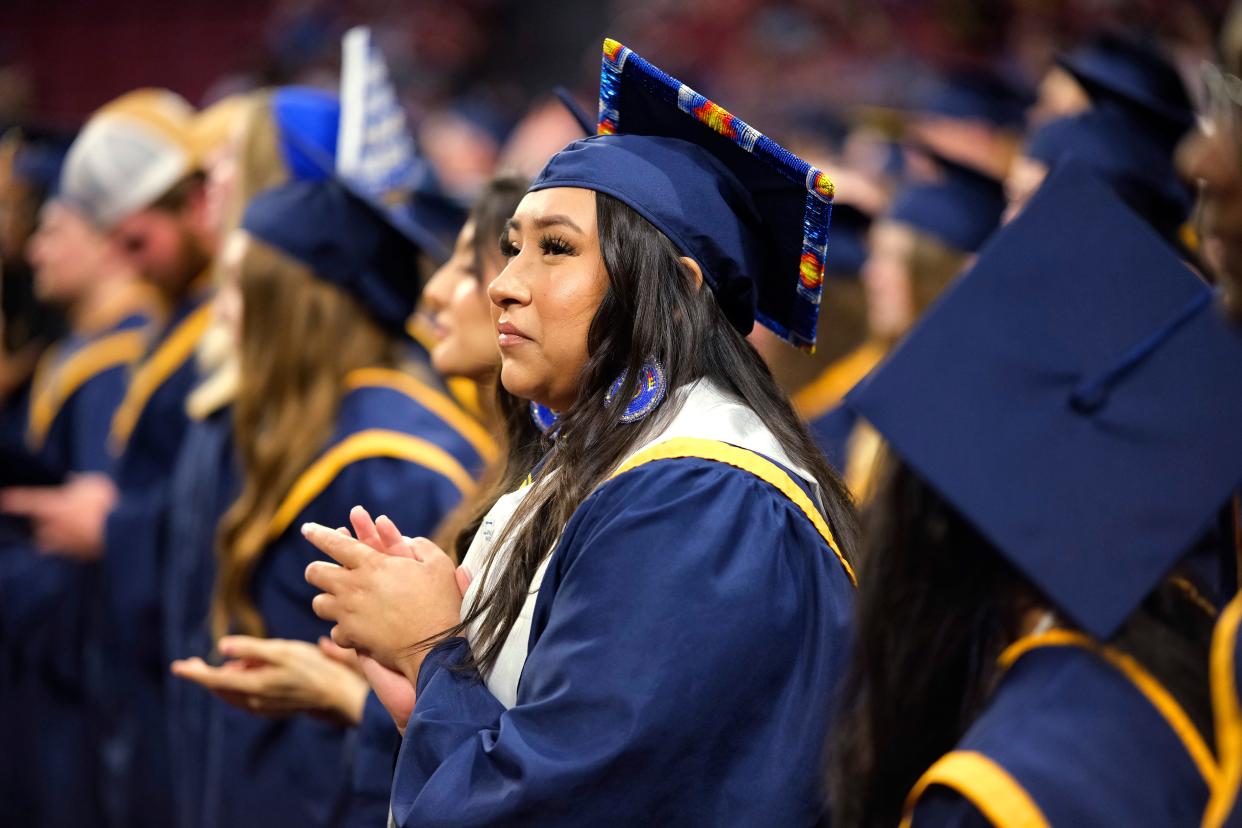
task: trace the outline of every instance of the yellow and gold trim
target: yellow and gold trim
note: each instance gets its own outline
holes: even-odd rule
[[[676,438],[659,443],[639,452],[624,462],[609,478],[614,478],[645,464],[667,459],[698,458],[726,464],[750,473],[777,489],[805,515],[833,552],[844,569],[852,584],[857,585],[855,571],[840,550],[826,521],[805,491],[798,486],[783,469],[757,453],[719,441],[699,438]]]
[[[391,389],[410,397],[458,432],[488,464],[494,463],[498,456],[498,449],[492,437],[482,425],[467,414],[449,397],[407,373],[393,369],[383,368],[365,368],[350,372],[345,379],[347,390],[353,390],[364,387],[383,387]]]
[[[1242,594],[1232,600],[1221,615],[1214,633],[1211,648],[1210,680],[1215,722],[1217,753],[1221,757],[1220,767],[1202,823],[1203,828],[1219,828],[1225,824],[1231,812],[1238,804],[1239,791],[1242,786],[1242,709],[1239,704],[1235,658],[1239,626],[1242,621]]]
[[[141,329],[131,329],[105,336],[82,347],[58,365],[56,353],[50,353],[41,360],[33,381],[34,390],[30,405],[27,438],[29,447],[36,452],[43,447],[52,424],[66,402],[90,379],[112,368],[135,363],[142,355],[147,345],[147,337]]]
[[[970,751],[952,751],[931,765],[908,795],[900,828],[910,828],[916,804],[928,787],[938,785],[952,789],[964,797],[997,828],[1049,828],[1050,824],[1040,809],[1021,785],[1002,767],[981,753]]]
[[[1006,670],[1026,653],[1036,649],[1050,647],[1078,647],[1092,652],[1122,674],[1143,695],[1169,726],[1183,746],[1210,789],[1215,784],[1220,772],[1217,762],[1206,742],[1185,711],[1168,690],[1133,657],[1077,631],[1062,629],[1055,629],[1025,637],[1011,644],[999,657],[999,665]]]
[[[417,464],[446,478],[465,496],[472,494],[475,488],[475,481],[457,459],[440,447],[424,439],[400,432],[381,429],[371,429],[352,434],[330,448],[311,465],[295,482],[275,513],[269,525],[268,540],[273,540],[280,536],[306,507],[333,482],[340,472],[353,463],[372,458],[393,458]]]
[[[844,356],[828,365],[816,379],[791,396],[791,400],[796,412],[805,420],[813,420],[823,415],[841,401],[845,394],[867,375],[884,358],[887,348],[883,345],[873,341],[868,341]]]
[[[209,327],[212,313],[211,302],[205,302],[177,325],[147,358],[140,364],[131,380],[128,392],[114,416],[109,440],[112,451],[117,455],[122,452],[150,398],[193,354],[198,342]]]

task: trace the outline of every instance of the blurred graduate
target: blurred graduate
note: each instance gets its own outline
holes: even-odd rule
[[[88,677],[90,660],[100,658],[95,611],[99,600],[97,562],[42,554],[37,547],[60,548],[60,537],[46,534],[48,524],[36,525],[30,544],[11,544],[0,559],[0,590],[6,679],[0,704],[7,724],[5,742],[21,761],[12,764],[10,811],[32,825],[96,824],[101,818],[97,786],[97,697]],[[34,374],[26,434],[27,460],[12,459],[14,473],[24,468],[28,483],[54,483],[71,474],[96,473],[111,476],[114,461],[107,445],[110,420],[126,393],[130,369],[144,351],[159,302],[105,237],[74,209],[56,199],[46,204],[29,248],[37,297],[64,312],[70,331],[42,357]]]
[[[353,504],[362,503],[419,533],[429,534],[473,487],[494,448],[486,431],[456,407],[422,366],[409,362],[416,351],[405,332],[423,283],[419,265],[441,250],[436,234],[421,218],[424,170],[366,29],[347,34],[343,101],[306,89],[277,89],[268,100],[278,148],[291,180],[252,197],[221,255],[222,283],[216,305],[219,317],[232,326],[241,361],[230,424],[236,453],[235,492],[210,545],[181,533],[189,547],[169,549],[179,564],[166,592],[176,628],[168,631],[176,674],[213,690],[212,697],[187,695],[172,711],[171,734],[179,750],[178,811],[184,825],[262,826],[289,820],[321,826],[379,824],[387,817],[390,762],[398,738],[390,718],[350,667],[330,660],[316,648],[329,627],[313,615],[302,571],[317,556],[296,531],[304,521],[345,521]],[[321,706],[314,710],[302,697],[260,692],[297,667],[318,671]],[[216,644],[225,664],[210,666]],[[313,167],[297,170],[299,151]],[[354,80],[365,84],[351,97]]]
[[[1199,120],[1200,128],[1188,134],[1177,151],[1178,171],[1200,188],[1201,198],[1197,228],[1210,275],[1217,280],[1223,308],[1235,324],[1242,324],[1242,179],[1242,97],[1238,93],[1237,73],[1242,72],[1242,5],[1234,4],[1221,36],[1222,64],[1203,64],[1204,117]],[[1236,595],[1221,614],[1212,640],[1210,678],[1215,730],[1215,746],[1221,765],[1202,824],[1206,828],[1242,826],[1242,653],[1242,595]]]
[[[1152,230],[1083,167],[1068,163],[1053,173],[1020,215],[983,249],[980,260],[847,402],[881,434],[892,452],[869,518],[856,654],[835,734],[832,786],[836,825],[1103,825],[1197,825],[1220,770],[1213,750],[1207,690],[1207,643],[1216,610],[1184,558],[1226,505],[1242,469],[1242,436],[1230,421],[1242,399],[1237,369],[1242,339],[1214,310],[1211,292]]]
[[[98,620],[106,654],[98,678],[107,703],[101,714],[104,805],[112,821],[132,825],[163,825],[169,820],[166,748],[158,702],[162,675],[151,668],[158,649],[159,532],[168,497],[165,483],[187,424],[183,403],[196,375],[191,355],[210,318],[208,270],[216,242],[205,208],[201,147],[197,145],[193,109],[173,92],[142,88],[111,102],[92,116],[69,150],[61,176],[59,198],[101,230],[160,297],[163,312],[160,324],[135,367],[126,392],[110,423],[109,448],[117,457],[115,481],[102,474],[81,474],[53,491],[8,490],[0,498],[0,508],[29,518],[47,550],[83,559],[101,559],[102,614]]]

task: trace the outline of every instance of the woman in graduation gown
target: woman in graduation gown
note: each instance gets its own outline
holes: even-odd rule
[[[252,665],[241,685],[230,681],[239,674],[214,674],[211,687],[244,709],[288,716],[303,714],[330,717],[358,728],[351,738],[350,777],[357,796],[387,805],[397,735],[392,719],[357,670],[357,658],[325,637],[314,643],[231,635],[219,643],[226,656]],[[495,387],[500,360],[485,287],[505,265],[495,243],[528,186],[522,179],[500,177],[485,187],[462,229],[450,259],[437,270],[422,293],[422,308],[431,322],[434,338],[430,353],[433,366],[445,379],[460,377],[482,388]],[[211,651],[206,619],[211,577],[215,518],[204,528],[205,513],[222,514],[236,493],[228,484],[228,499],[222,501],[222,483],[235,478],[228,410],[208,415],[189,435],[200,456],[190,459],[195,472],[178,475],[185,488],[177,499],[205,506],[186,510],[188,516],[173,523],[182,530],[169,542],[180,551],[204,547],[203,554],[181,556],[166,598],[178,621],[169,629],[169,652],[180,654]],[[176,682],[169,691],[173,736],[200,742],[212,707],[205,699],[206,690],[190,682]],[[178,762],[179,803],[188,811],[201,802],[201,760],[193,755]],[[529,445],[538,434],[522,405],[517,431]],[[469,519],[473,503],[465,501],[443,523],[456,526]],[[481,401],[488,412],[498,408],[484,397]],[[185,824],[194,824],[193,816],[182,814]],[[187,665],[179,663],[175,669],[184,674]]]
[[[162,674],[169,660],[213,651],[208,619],[215,568],[217,525],[240,491],[231,405],[238,388],[237,349],[233,328],[223,320],[215,318],[194,354],[202,378],[185,402],[190,422],[169,483],[170,501],[178,505],[166,515],[163,541],[168,551],[162,586],[163,649],[158,663]],[[329,174],[309,159],[310,152],[334,158],[340,108],[336,95],[316,89],[292,86],[240,95],[223,126],[228,138],[209,161],[207,202],[224,238],[238,227],[245,205],[261,191],[292,180],[322,180]],[[169,760],[178,824],[195,825],[201,800],[202,766],[201,750],[212,704],[207,690],[190,682],[168,681],[164,693],[169,732],[178,747]]]
[[[814,824],[822,809],[819,738],[806,739],[808,727],[827,724],[827,713],[848,646],[854,580],[848,556],[853,536],[850,502],[744,335],[757,319],[799,343],[813,339],[831,186],[825,176],[614,41],[606,41],[601,134],[573,143],[551,160],[514,215],[501,242],[509,263],[488,289],[499,332],[504,389],[533,401],[534,416],[548,428],[547,454],[529,473],[529,483],[497,499],[480,522],[460,572],[434,544],[401,537],[404,527],[354,514],[359,540],[310,524],[303,532],[342,565],[313,564],[306,578],[326,592],[315,599],[315,612],[337,622],[333,637],[398,672],[417,690],[417,703],[396,716],[405,733],[394,777],[392,809],[396,825]]]
[[[1242,339],[1209,309],[1211,293],[1145,224],[1081,167],[1070,163],[1053,175],[1020,216],[997,236],[971,271],[848,402],[884,436],[894,456],[871,515],[858,619],[858,641],[836,728],[832,761],[834,825],[995,826],[1093,825],[1197,826],[1219,768],[1210,740],[1206,645],[1215,610],[1182,560],[1242,472],[1242,438],[1224,415],[1242,400],[1236,367]],[[1161,484],[1184,467],[1195,469],[1174,492]]]
[[[233,409],[233,430],[239,465],[240,492],[220,522],[210,625],[214,641],[231,632],[314,643],[328,628],[309,611],[311,592],[300,575],[314,556],[294,528],[308,520],[337,520],[356,502],[366,502],[419,532],[430,532],[473,486],[482,465],[481,450],[444,417],[454,409],[448,399],[401,369],[409,346],[403,332],[420,287],[411,270],[420,248],[392,223],[384,211],[335,180],[293,182],[255,197],[226,249],[219,311],[238,325],[241,379]],[[185,810],[205,826],[279,825],[292,819],[311,825],[367,824],[385,818],[385,801],[359,802],[350,785],[348,729],[334,717],[261,718],[214,697],[204,726],[205,744],[185,746],[201,757],[201,784],[190,790],[202,798]],[[194,660],[182,674],[211,686],[214,672],[246,669],[247,660],[240,658],[219,669]]]

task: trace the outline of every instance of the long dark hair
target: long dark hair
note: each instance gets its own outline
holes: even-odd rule
[[[997,659],[1007,645],[1017,639],[1031,611],[1049,607],[1047,600],[962,516],[905,464],[888,454],[883,458],[882,487],[865,516],[865,542],[856,607],[855,648],[830,739],[828,789],[835,828],[898,825],[907,795],[924,771],[955,746],[984,707],[1000,676]],[[1210,701],[1207,694],[1207,660],[1212,618],[1167,580],[1147,600],[1110,643],[1136,658],[1180,701],[1205,737],[1210,734]]]
[[[479,577],[491,584],[491,566],[503,565],[490,589],[485,591],[462,624],[443,635],[456,635],[477,620],[480,626],[473,648],[475,666],[484,671],[493,664],[526,599],[532,577],[578,506],[644,438],[657,432],[675,413],[667,403],[639,424],[620,423],[621,405],[604,406],[607,389],[623,371],[626,377],[616,399],[628,400],[635,392],[643,361],[654,358],[664,366],[671,390],[705,377],[739,398],[765,423],[794,464],[810,472],[821,488],[825,516],[844,555],[850,558],[857,532],[853,508],[843,484],[822,457],[756,350],[729,324],[707,288],[699,289],[671,241],[631,208],[608,195],[595,194],[600,243],[610,285],[588,331],[588,359],[579,380],[582,392],[569,410],[562,412],[555,441],[545,439],[536,449],[547,452],[537,489],[525,499],[492,549],[511,544],[513,550],[503,564],[494,555]],[[531,471],[531,450],[519,427],[528,415],[524,403],[509,398],[502,407],[511,435],[505,481],[514,487]]]

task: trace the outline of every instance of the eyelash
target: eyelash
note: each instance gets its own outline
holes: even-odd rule
[[[543,255],[576,255],[576,249],[562,236],[547,235],[540,238],[539,245]],[[502,235],[499,241],[500,254],[506,258],[511,258],[517,255],[521,250],[506,236]]]

